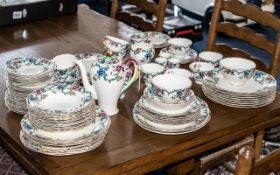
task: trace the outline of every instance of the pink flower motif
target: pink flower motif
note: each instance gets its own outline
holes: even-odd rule
[[[100,111],[99,116],[105,116],[107,114],[105,112],[101,112]]]
[[[117,65],[116,70],[116,71],[120,72],[122,68],[122,66],[121,65]]]
[[[35,90],[36,95],[37,94],[41,94],[41,93],[40,89],[36,89],[38,90]]]

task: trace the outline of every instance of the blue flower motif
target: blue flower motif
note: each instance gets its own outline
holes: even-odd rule
[[[151,53],[147,53],[145,56],[145,57],[148,61],[152,56]]]
[[[105,70],[101,68],[98,70],[98,75],[101,76],[103,76],[105,74]]]
[[[177,91],[177,96],[180,97],[182,96],[182,91]]]

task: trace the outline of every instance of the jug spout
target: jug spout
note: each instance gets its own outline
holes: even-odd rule
[[[97,98],[97,94],[93,86],[93,85],[90,84],[89,81],[86,71],[84,64],[79,60],[76,60],[75,62],[78,66],[80,70],[82,78],[82,80],[83,84],[86,90],[90,91],[94,99],[97,100],[98,96]]]

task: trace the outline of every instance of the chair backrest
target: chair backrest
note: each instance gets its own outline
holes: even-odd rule
[[[280,149],[278,149],[272,152],[268,155],[266,157],[255,160],[254,159],[254,149],[250,146],[246,146],[242,148],[241,148],[239,152],[239,156],[237,164],[236,175],[252,175],[250,174],[257,175],[266,175],[273,172],[280,172]]]
[[[143,18],[136,15],[128,12],[126,11],[120,11],[120,1],[122,0],[112,0],[112,4],[111,15],[112,18],[117,19],[126,23],[131,24],[137,25],[140,28],[147,31],[155,31],[162,32],[167,2],[167,0],[159,0],[159,2],[158,3],[152,2],[149,0],[124,0],[124,2],[128,4],[133,5],[140,9],[144,12],[148,14],[154,14],[157,19],[155,24],[150,20],[143,19]]]
[[[213,51],[217,51],[223,53],[226,57],[231,56],[236,56],[251,59],[257,63],[257,68],[264,71],[268,72],[274,76],[277,76],[280,61],[279,57],[280,53],[280,20],[275,16],[272,13],[263,11],[255,5],[249,4],[244,4],[237,0],[216,0],[212,16],[211,25],[209,30],[207,46],[207,50]],[[266,51],[272,56],[271,63],[269,68],[261,61],[252,56],[246,52],[236,48],[232,48],[228,45],[219,43],[215,43],[216,41],[217,33],[222,33],[234,38],[245,41],[255,47]],[[221,22],[221,17],[222,11],[229,11],[235,15],[244,17],[250,19],[263,26],[269,27],[275,30],[276,34],[276,38],[275,42],[269,40],[265,35],[258,33],[251,29],[247,27],[238,27],[235,23],[225,22]]]

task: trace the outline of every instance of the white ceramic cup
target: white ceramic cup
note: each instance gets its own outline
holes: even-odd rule
[[[223,55],[221,53],[209,51],[203,51],[205,52],[201,52],[198,57],[199,57],[200,61],[207,62],[211,63],[215,65],[219,63],[218,62],[223,58]]]
[[[222,72],[222,74],[227,81],[231,84],[236,85],[243,85],[247,80],[251,78],[255,70],[256,66],[256,64],[252,61],[247,59],[235,57],[230,57],[232,58],[226,58],[220,61],[220,65]]]
[[[133,59],[135,59],[138,64],[140,65],[142,64],[151,62],[151,61],[155,54],[155,50],[154,49],[150,44],[144,43],[138,43],[140,44],[135,44],[131,46],[130,55]]]
[[[106,50],[108,50],[114,52],[122,52],[128,49],[129,44],[130,43],[126,41],[112,36],[106,36],[103,42],[105,49]]]
[[[191,80],[183,76],[181,76],[173,74],[163,74],[155,76],[152,80],[151,87],[152,87],[156,96],[161,100],[166,103],[173,103],[171,104],[177,103],[185,98],[189,89],[191,88],[192,84]]]
[[[179,68],[181,63],[181,60],[178,58],[172,58],[168,60],[168,67],[171,68]]]
[[[185,54],[187,50],[189,50],[192,44],[192,41],[188,39],[184,38],[173,38],[168,41],[169,47],[168,47],[170,51],[176,55],[183,55]]]
[[[205,74],[206,74],[213,71],[215,68],[213,64],[212,63],[202,62],[194,62],[190,64],[189,67],[193,74],[194,79],[197,84],[201,84],[203,80]]]
[[[185,69],[179,68],[173,68],[171,69],[167,69],[165,72],[165,74],[174,74],[186,77],[187,78],[192,78],[192,73],[189,71]]]
[[[164,67],[166,67],[168,62],[167,58],[162,57],[158,57],[156,58],[155,59],[155,63],[160,65]]]
[[[132,34],[131,37],[131,45],[141,43],[148,43],[148,33],[146,32],[136,32]]]
[[[143,74],[143,76],[142,76],[146,85],[149,86],[153,77],[159,74],[162,74],[164,71],[165,70],[164,67],[158,64],[154,63],[145,63],[147,64],[142,64],[140,67],[140,69]]]

